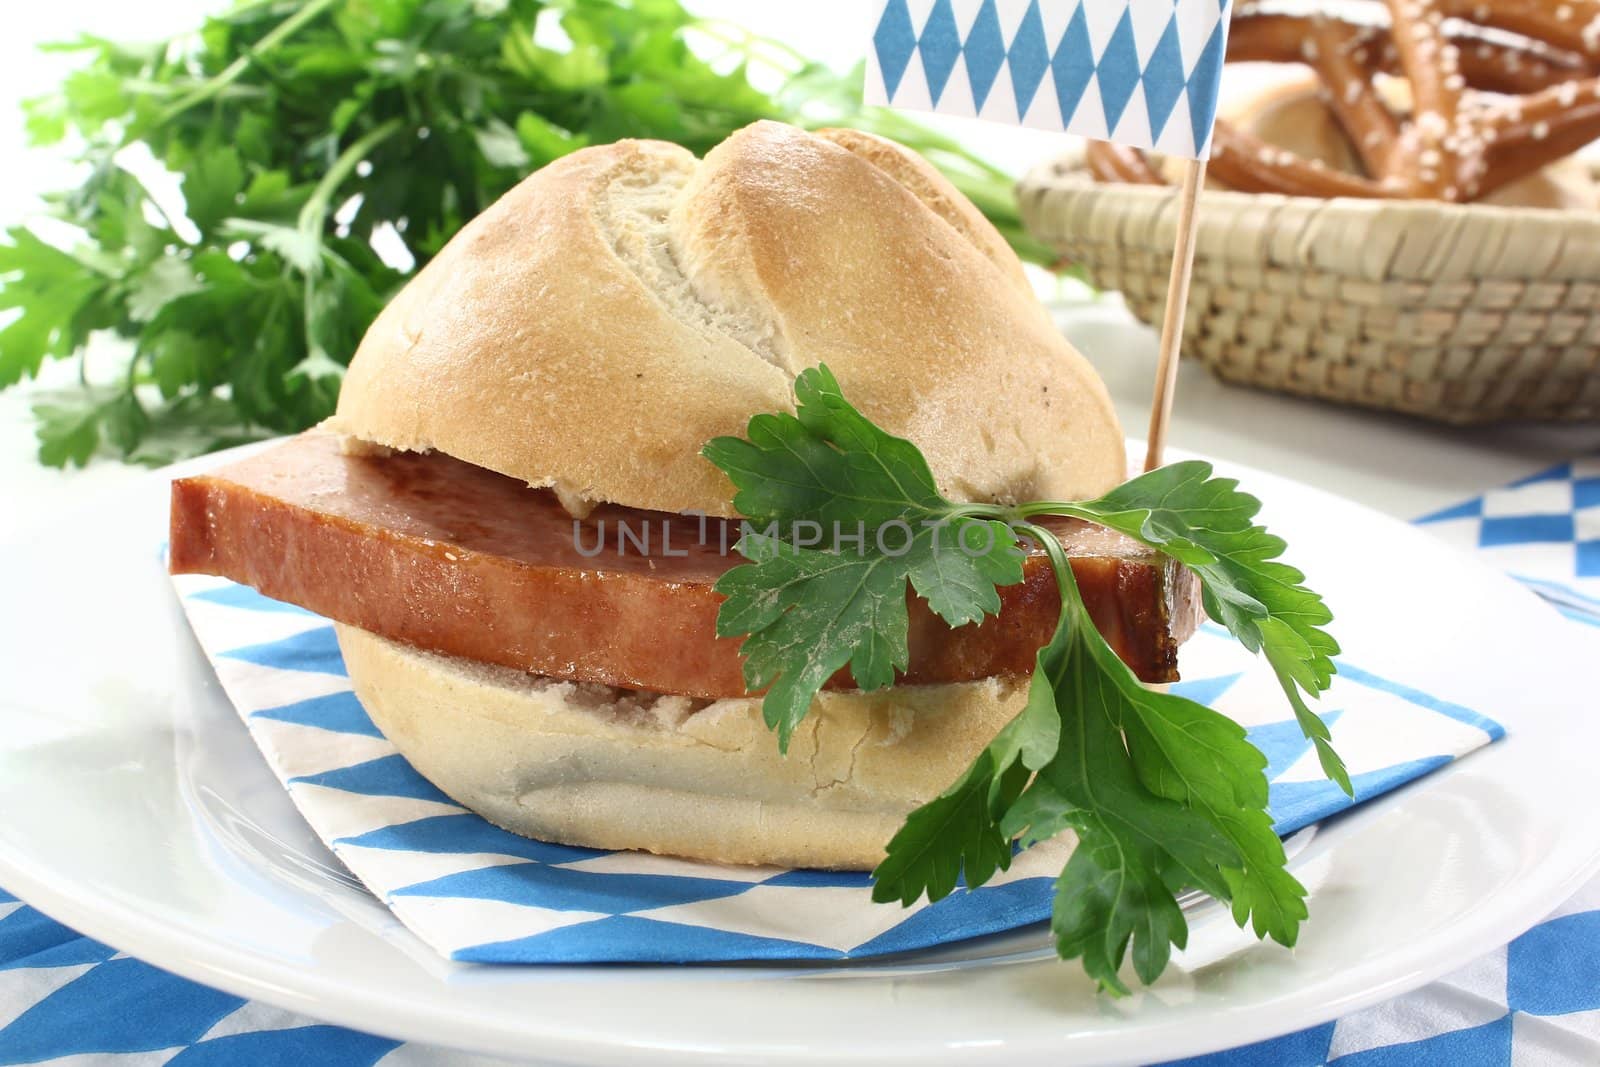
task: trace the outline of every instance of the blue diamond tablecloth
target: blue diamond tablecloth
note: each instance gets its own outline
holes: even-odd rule
[[[45,1062],[74,1056],[74,1064],[316,1063],[333,1065],[459,1063],[464,1059],[448,1052],[406,1045],[321,1024],[184,981],[74,933],[0,893],[0,1064]],[[1219,1067],[1250,1064],[1301,1065],[1321,1064],[1458,1063],[1600,1063],[1600,882],[1513,943],[1423,990],[1329,1024],[1247,1048],[1189,1061]],[[1444,538],[1473,548],[1522,579],[1581,623],[1600,624],[1600,459],[1570,463],[1421,520]],[[370,730],[346,705],[333,718],[371,741]],[[278,710],[280,723],[312,712]]]

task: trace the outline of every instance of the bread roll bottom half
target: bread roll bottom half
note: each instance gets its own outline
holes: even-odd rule
[[[730,864],[865,870],[875,867],[907,814],[951,785],[1026,701],[1027,678],[991,678],[965,683],[821,693],[783,756],[755,697],[708,701],[543,678],[520,671],[422,651],[347,625],[337,625],[338,638],[356,695],[379,728],[417,770],[451,798],[506,830],[543,841],[603,849],[632,849]]]

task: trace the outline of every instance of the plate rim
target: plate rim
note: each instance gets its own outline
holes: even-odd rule
[[[390,1039],[485,1055],[514,1055],[529,1038],[542,1042],[537,1062],[628,1065],[646,1053],[654,1063],[677,1065],[745,1062],[753,1054],[770,1064],[813,1064],[821,1055],[784,1046],[762,1049],[719,1045],[640,1045],[619,1036],[545,1026],[541,1018],[531,1015],[516,1031],[502,1030],[504,1040],[494,1041],[477,1020],[444,1010],[404,1015],[385,1010],[381,991],[353,988],[334,979],[222,945],[119,904],[94,903],[31,872],[0,840],[0,872],[8,891],[20,901],[74,931],[169,972],[231,994],[300,1013],[306,1017]],[[1100,1034],[1007,1042],[1004,1046],[963,1048],[973,1063],[1020,1063],[1029,1058],[1078,1050],[1102,1064],[1138,1064],[1231,1050],[1316,1027],[1414,990],[1511,941],[1531,925],[1519,915],[1486,913],[1478,922],[1406,947],[1404,971],[1301,1011],[1269,1012],[1270,1004],[1237,1005],[1211,1017],[1217,1029],[1225,1024],[1238,1039],[1180,1043],[1171,1031],[1183,1029],[1182,1020],[1172,1020],[1143,1036],[1138,1053],[1123,1058],[1114,1047],[1115,1035]],[[1599,851],[1585,868],[1548,884],[1537,898],[1536,923],[1600,872]],[[923,1062],[926,1050],[871,1046],[834,1059],[838,1062]],[[1392,955],[1344,975],[1395,971]],[[495,971],[570,969],[561,965],[494,967]],[[624,970],[655,970],[667,965],[625,965]],[[784,972],[785,967],[750,967],[755,972]]]
[[[529,1041],[537,1041],[540,1059],[576,1063],[630,1063],[646,1052],[657,1063],[737,1062],[756,1056],[769,1063],[810,1063],[823,1054],[788,1046],[727,1045],[720,1039],[663,1046],[630,1041],[625,1031],[602,1034],[535,1013],[525,1016],[514,1031],[451,1006],[395,1012],[380,989],[354,987],[330,976],[205,937],[120,902],[95,898],[95,888],[53,878],[14,850],[6,835],[0,832],[0,884],[21,901],[79,933],[176,974],[223,991],[380,1036],[495,1055],[527,1053]],[[1226,1040],[1197,1040],[1185,1019],[1160,1020],[1141,1034],[1138,1048],[1125,1053],[1114,1046],[1128,1035],[1105,1030],[1008,1039],[1003,1045],[962,1048],[963,1055],[977,1062],[1073,1052],[1103,1063],[1137,1063],[1239,1047],[1317,1026],[1413,990],[1512,940],[1572,896],[1600,871],[1600,828],[1596,828],[1587,861],[1517,893],[1515,907],[1488,899],[1454,927],[1340,973],[1350,991],[1297,1009],[1271,1010],[1277,998],[1227,1007],[1211,1016],[1207,1032],[1227,1030]],[[1439,541],[1437,546],[1556,620],[1575,638],[1584,631],[1514,579],[1472,555]],[[155,493],[174,477],[218,464],[272,444],[264,441],[152,471],[118,493]],[[1388,524],[1416,529],[1409,523],[1295,479],[1224,460],[1223,471],[1289,483]],[[1500,742],[1402,788],[1426,789],[1512,749],[1519,736],[1514,732]],[[928,1048],[873,1044],[851,1049],[852,1056],[878,1063],[923,1060]],[[22,533],[25,542],[88,508],[80,505],[37,518]],[[782,965],[699,968],[775,975],[794,970]],[[574,969],[566,964],[521,968],[544,972]],[[659,970],[661,965],[632,965],[611,970]],[[497,965],[496,972],[519,970]]]

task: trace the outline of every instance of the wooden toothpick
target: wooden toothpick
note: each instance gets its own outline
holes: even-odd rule
[[[1207,166],[1205,160],[1192,160],[1187,163],[1184,181],[1180,194],[1176,241],[1161,335],[1158,366],[1147,442],[1146,473],[1161,466],[1176,387],[1186,307],[1193,272],[1198,196],[1204,183]]]

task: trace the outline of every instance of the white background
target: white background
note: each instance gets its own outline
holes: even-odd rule
[[[1181,381],[1172,441],[1176,446],[1266,467],[1336,491],[1400,517],[1414,517],[1600,445],[1600,427],[1507,426],[1491,429],[1442,429],[1395,416],[1353,411],[1226,386],[1189,364]],[[203,12],[217,9],[227,0],[114,0],[10,0],[0,41],[0,224],[25,216],[33,192],[62,184],[71,174],[51,156],[24,151],[17,100],[48,87],[64,68],[62,58],[37,56],[34,44],[86,32],[145,40],[194,26]],[[23,523],[47,509],[93,499],[94,489],[138,475],[114,462],[98,461],[86,470],[63,473],[37,467],[24,389],[0,394],[0,524]],[[1114,297],[1061,307],[1062,326],[1107,378],[1130,436],[1143,436],[1154,364],[1154,337],[1129,317]],[[692,9],[734,20],[842,68],[859,60],[871,28],[871,5],[860,0],[814,0],[800,5],[744,0],[689,0]],[[1017,172],[1064,146],[1060,137],[960,120],[944,120],[966,142]]]

